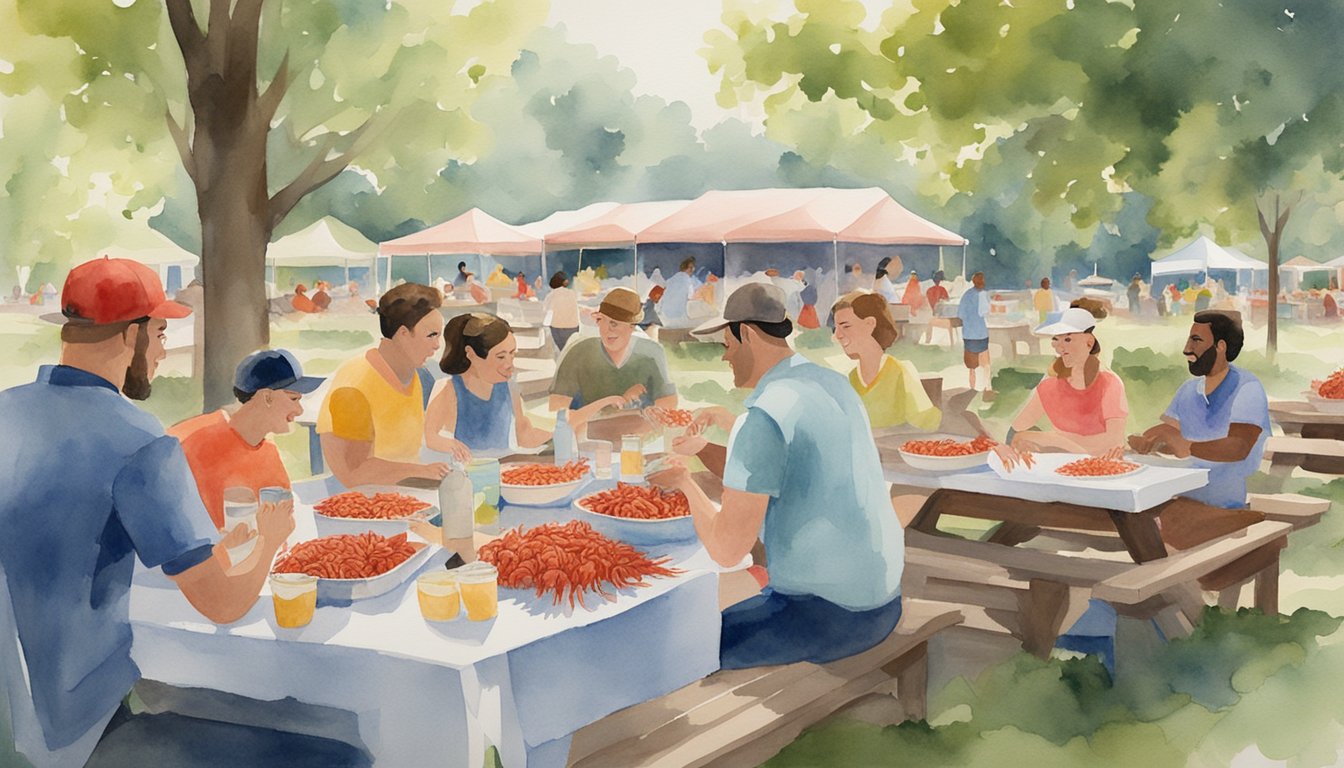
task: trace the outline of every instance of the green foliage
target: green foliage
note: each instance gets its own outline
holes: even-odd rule
[[[993,373],[992,385],[997,395],[991,404],[981,415],[987,418],[1010,420],[1025,404],[1031,393],[1039,383],[1043,376],[1044,367],[1028,368],[1021,368],[1010,366],[999,369]]]
[[[349,330],[299,330],[297,331],[274,331],[271,336],[272,346],[279,348],[295,347],[307,350],[358,350],[372,345],[374,341],[373,334],[367,331]]]
[[[684,388],[683,394],[688,400],[723,406],[736,413],[745,411],[744,402],[749,392],[739,388],[727,389],[717,382],[713,381],[704,381]]]
[[[199,382],[187,377],[159,376],[153,379],[150,397],[138,405],[157,417],[161,423],[167,426],[201,413],[203,405],[203,391]]]
[[[1124,670],[1115,685],[1096,658],[1044,661],[1021,654],[990,668],[972,681],[958,678],[934,698],[934,710],[956,714],[955,719],[933,727],[923,722],[881,727],[836,717],[809,730],[765,764],[771,768],[840,764],[934,766],[1183,766],[1200,755],[1221,765],[1250,744],[1286,758],[1303,745],[1310,745],[1319,759],[1303,765],[1328,765],[1332,761],[1344,710],[1335,692],[1343,677],[1339,645],[1321,649],[1319,639],[1336,631],[1341,619],[1303,610],[1288,617],[1267,617],[1246,609],[1230,615],[1210,608],[1192,636],[1163,645],[1141,668]]]

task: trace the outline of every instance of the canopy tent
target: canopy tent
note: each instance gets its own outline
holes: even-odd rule
[[[596,202],[579,209],[557,211],[542,219],[531,223],[520,225],[516,228],[528,235],[546,240],[550,234],[561,231],[583,226],[620,207],[618,202]]]
[[[378,247],[357,230],[330,215],[299,231],[285,236],[271,244],[267,250],[267,265],[273,269],[277,267],[339,267],[344,271],[344,283],[350,283],[350,266],[368,267],[377,291],[375,261]]]
[[[1115,281],[1110,278],[1098,275],[1098,264],[1094,262],[1094,269],[1093,274],[1079,281],[1078,284],[1085,287],[1106,288],[1112,285]]]
[[[151,267],[157,271],[166,291],[172,293],[185,284],[182,278],[185,270],[194,270],[200,261],[199,257],[183,248],[163,234],[148,227],[144,227],[127,231],[116,238],[115,243],[100,250],[99,255],[106,255],[115,258],[123,258],[136,261]]]
[[[1269,267],[1266,263],[1253,259],[1238,251],[1221,247],[1206,237],[1201,236],[1189,244],[1165,257],[1152,262],[1151,273],[1153,277],[1176,274],[1194,274],[1215,270],[1267,272]]]
[[[387,286],[392,284],[392,259],[397,256],[424,256],[428,275],[431,271],[430,260],[433,255],[476,254],[494,256],[540,256],[543,250],[543,240],[503,222],[474,207],[455,218],[418,232],[381,243],[377,246],[379,255],[387,257]]]
[[[584,248],[614,248],[634,246],[638,234],[690,205],[690,200],[670,200],[622,204],[584,224],[552,232],[544,237],[549,250]]]
[[[1279,270],[1281,275],[1286,274],[1287,278],[1286,290],[1293,291],[1300,288],[1306,274],[1314,272],[1337,273],[1337,268],[1330,263],[1322,263],[1313,261],[1303,256],[1298,256],[1280,265]]]

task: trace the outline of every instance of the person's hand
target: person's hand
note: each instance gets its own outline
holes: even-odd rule
[[[595,404],[599,406],[595,409],[594,413],[599,413],[608,408],[620,409],[624,407],[627,401],[623,395],[613,395],[596,400]]]
[[[1133,434],[1128,437],[1128,445],[1136,453],[1145,455],[1152,453],[1155,447],[1156,438],[1141,434]]]
[[[691,482],[690,474],[681,459],[674,456],[668,456],[665,460],[665,468],[646,477],[647,482],[665,490],[679,490],[685,487],[685,484]]]
[[[1124,458],[1125,452],[1125,448],[1122,444],[1118,446],[1115,446],[1101,454],[1101,458],[1108,460],[1120,460]]]
[[[471,452],[468,446],[461,442],[455,439],[445,437],[444,439],[447,449],[445,452],[449,453],[456,461],[465,464],[471,460]]]
[[[1176,433],[1164,436],[1162,443],[1166,450],[1166,452],[1177,458],[1188,458],[1191,454],[1192,443]]]
[[[258,533],[267,543],[272,543],[277,547],[287,539],[294,530],[295,526],[293,515],[293,504],[292,500],[277,502],[262,502],[259,506],[257,517],[257,525]]]
[[[1029,468],[1034,464],[1034,457],[1030,451],[1021,451],[1011,445],[999,443],[992,448],[1003,464],[1005,469],[1010,472],[1019,465]]]
[[[409,477],[413,477],[437,481],[445,477],[451,469],[450,464],[443,462],[434,462],[420,465]]]
[[[731,430],[736,417],[727,408],[720,406],[710,406],[696,411],[691,424],[687,429],[687,435],[698,435],[711,425],[727,431]]]
[[[235,548],[245,543],[256,536],[257,532],[251,528],[245,523],[239,523],[225,533],[217,546],[227,549]]]
[[[442,529],[434,525],[427,520],[420,518],[413,518],[408,521],[408,527],[413,533],[431,543],[439,543],[442,539]]]
[[[672,442],[671,449],[676,454],[688,456],[696,455],[708,445],[708,441],[703,435],[697,434],[691,434],[687,433],[677,437]]]
[[[646,387],[642,384],[635,384],[625,391],[622,395],[623,405],[636,402],[647,392]]]

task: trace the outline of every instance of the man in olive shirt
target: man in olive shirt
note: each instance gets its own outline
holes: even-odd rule
[[[644,317],[638,294],[628,288],[615,288],[606,295],[594,316],[599,335],[570,342],[560,358],[551,388],[549,405],[551,410],[571,409],[570,424],[582,425],[605,407],[622,407],[629,404],[675,408],[678,401],[675,387],[668,373],[664,351],[658,343],[644,337],[634,338],[635,325]]]

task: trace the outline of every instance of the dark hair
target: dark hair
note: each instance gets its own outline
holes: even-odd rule
[[[251,400],[255,396],[256,392],[246,392],[234,386],[233,391],[235,397],[240,404],[245,404]]]
[[[100,343],[123,333],[132,325],[139,324],[147,324],[150,319],[147,315],[133,320],[104,324],[95,324],[81,318],[68,311],[63,311],[69,321],[62,325],[60,331],[60,340],[65,343],[80,344]],[[148,326],[142,325],[142,334]]]
[[[678,271],[685,271],[689,267],[694,268],[696,261],[694,257],[688,257],[680,262],[679,266]]]
[[[485,358],[494,347],[503,341],[512,330],[508,322],[492,314],[481,312],[473,312],[454,317],[446,324],[443,337],[444,352],[440,361],[440,370],[451,375],[460,375],[469,369],[471,364],[466,352],[469,347],[480,358]]]
[[[1206,310],[1194,314],[1193,323],[1209,325],[1215,342],[1222,341],[1226,343],[1226,358],[1228,362],[1234,361],[1238,356],[1243,346],[1244,336],[1240,313],[1231,311],[1215,310]]]
[[[549,282],[549,287],[552,289],[556,289],[564,286],[568,281],[568,276],[562,269],[553,274]]]
[[[1041,289],[1047,288],[1051,278],[1043,277],[1039,283]]]
[[[742,341],[741,330],[741,325],[749,325],[753,326],[766,335],[778,339],[787,339],[793,329],[792,321],[787,318],[780,322],[734,321],[728,322],[728,330],[738,342]]]
[[[429,286],[413,283],[406,283],[392,288],[382,295],[378,303],[377,311],[379,318],[381,335],[385,338],[391,339],[400,328],[404,327],[410,330],[429,314],[443,305],[441,292]]]
[[[457,267],[459,271],[463,271],[466,266],[465,262],[464,261],[460,261],[457,266]]]

